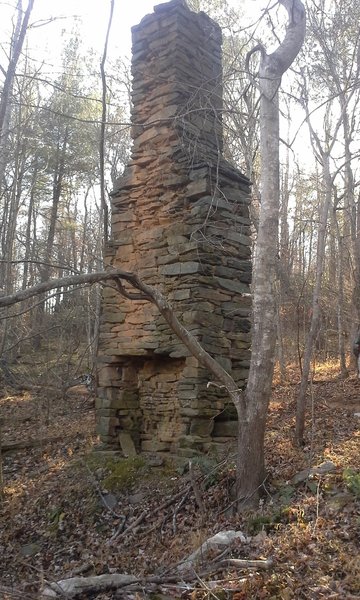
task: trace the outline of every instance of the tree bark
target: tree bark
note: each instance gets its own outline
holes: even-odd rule
[[[305,34],[305,11],[301,0],[280,0],[280,4],[286,8],[289,20],[284,40],[276,50],[269,56],[261,46],[260,79],[261,105],[260,110],[261,154],[261,207],[258,234],[254,261],[253,284],[254,295],[253,311],[252,355],[245,399],[245,418],[239,420],[239,438],[237,464],[237,496],[240,506],[248,501],[252,502],[257,499],[264,476],[264,437],[267,412],[270,399],[275,356],[276,332],[276,304],[275,287],[278,257],[279,203],[280,192],[279,175],[279,117],[278,94],[282,76],[289,67],[301,49]]]
[[[102,58],[100,67],[102,86],[102,111],[100,135],[99,149],[100,167],[100,176],[101,216],[101,220],[103,224],[103,242],[105,246],[108,240],[109,228],[108,206],[106,198],[105,179],[105,139],[106,127],[107,105],[107,90],[105,66],[107,55],[108,44],[112,22],[114,9],[114,0],[110,0],[110,11]]]

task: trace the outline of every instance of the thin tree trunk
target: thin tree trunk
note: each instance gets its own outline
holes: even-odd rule
[[[22,21],[19,33],[14,39],[12,52],[5,78],[0,101],[0,136],[2,137],[4,130],[4,125],[6,121],[6,115],[8,108],[9,100],[12,92],[15,75],[16,67],[21,53],[27,30],[30,16],[34,5],[34,0],[29,0],[27,8]],[[19,16],[22,11],[22,3],[19,1],[18,6]]]
[[[270,399],[275,358],[276,330],[276,315],[275,286],[278,256],[279,204],[280,191],[279,176],[279,120],[278,91],[283,73],[288,69],[302,47],[305,33],[305,13],[303,5],[299,0],[279,0],[288,12],[289,22],[284,40],[274,53],[268,55],[262,46],[255,48],[261,52],[260,73],[260,88],[261,94],[260,117],[261,151],[261,208],[257,241],[254,260],[253,285],[254,294],[253,309],[252,355],[245,399],[245,419],[239,413],[239,436],[237,466],[237,495],[239,507],[248,501],[253,502],[257,499],[265,472],[264,449],[264,434],[268,407]]]
[[[44,256],[44,264],[41,270],[40,282],[45,282],[49,279],[51,271],[51,263],[56,231],[56,226],[65,170],[65,162],[68,139],[68,125],[65,130],[64,138],[61,147],[58,147],[58,152],[56,164],[53,177],[53,186],[52,203],[50,216],[50,220]],[[44,295],[44,301],[37,306],[34,318],[34,327],[36,331],[41,330],[43,323],[46,303]],[[35,350],[39,350],[41,345],[41,334],[35,334],[33,340],[33,346]]]
[[[14,84],[16,69],[24,43],[30,17],[34,4],[34,0],[29,0],[25,13],[23,13],[22,4],[22,0],[18,0],[17,5],[17,17],[14,34],[11,43],[11,52],[7,69],[0,97],[0,191],[3,187],[7,162],[7,144],[9,136],[10,110],[10,101]],[[6,210],[4,210],[2,216],[3,221],[2,234],[2,248],[4,251],[5,239],[5,224],[7,220]],[[3,270],[0,274],[1,282],[5,278]]]
[[[281,382],[285,382],[286,378],[286,365],[284,349],[284,340],[283,321],[281,317],[281,298],[280,291],[276,308],[276,317],[277,339],[277,352],[278,360],[280,371]]]
[[[65,169],[65,161],[68,139],[68,125],[65,130],[64,139],[61,148],[59,148],[56,168],[54,174],[52,203],[49,227],[44,258],[44,263],[45,263],[42,274],[41,281],[46,281],[49,277],[51,268],[50,266],[54,244],[57,218],[58,216],[59,204],[61,196]]]
[[[341,377],[345,379],[348,375],[348,372],[346,364],[346,358],[344,336],[344,277],[343,273],[344,265],[343,239],[338,233],[338,266],[337,264],[338,272],[338,307],[337,311],[338,331],[338,344],[340,363],[340,369]]]
[[[114,0],[110,0],[110,11],[107,30],[105,40],[103,54],[100,66],[102,85],[102,112],[99,149],[100,165],[100,183],[101,205],[101,219],[103,223],[103,239],[104,247],[108,242],[109,225],[108,208],[106,196],[105,181],[105,134],[106,128],[107,106],[106,101],[107,91],[105,67],[109,37],[112,23],[114,8]]]
[[[306,342],[304,355],[302,376],[297,401],[295,440],[297,445],[301,446],[303,442],[305,424],[306,406],[306,394],[313,350],[318,331],[320,316],[320,301],[321,287],[324,264],[326,241],[326,234],[329,208],[331,203],[332,183],[332,179],[330,174],[329,157],[329,153],[323,153],[322,157],[323,165],[323,177],[324,195],[323,202],[320,214],[320,220],[317,241],[316,276],[313,294],[311,322],[309,331]]]
[[[31,257],[31,230],[35,200],[35,196],[36,184],[38,172],[38,158],[35,154],[35,158],[31,185],[27,219],[25,239],[25,248],[24,263],[23,272],[22,289],[26,288],[28,284],[29,262],[28,262]]]

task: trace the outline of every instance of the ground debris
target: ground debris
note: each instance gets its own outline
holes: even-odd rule
[[[145,461],[129,472],[123,487],[110,487],[116,480],[118,455],[92,452],[96,445],[93,412],[80,401],[53,401],[28,393],[1,397],[0,404],[3,421],[3,442],[7,444],[26,439],[43,439],[43,444],[3,455],[4,493],[0,508],[1,530],[0,598],[38,599],[45,582],[53,583],[78,576],[91,577],[121,574],[134,577],[138,581],[131,590],[103,590],[84,597],[99,600],[150,598],[150,593],[186,600],[202,600],[222,595],[218,590],[226,590],[227,597],[237,600],[289,599],[356,598],[360,584],[358,548],[360,466],[358,420],[353,416],[360,390],[356,379],[327,381],[323,372],[322,383],[314,387],[314,423],[308,422],[305,451],[301,451],[293,446],[295,385],[274,385],[266,444],[266,456],[269,469],[265,496],[256,511],[236,515],[231,510],[235,477],[234,460],[231,456],[217,470],[203,471],[195,465],[191,473],[181,474],[165,461]],[[209,550],[182,586],[177,567],[217,533],[230,530],[243,533],[243,538],[233,539],[223,555],[221,548]],[[336,470],[325,473],[317,472],[296,485],[290,482],[296,474],[331,461]],[[201,509],[193,488],[201,493]]]

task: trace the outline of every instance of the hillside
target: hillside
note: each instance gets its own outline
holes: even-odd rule
[[[360,587],[360,567],[358,541],[360,481],[359,427],[360,382],[353,377],[343,381],[337,379],[330,365],[317,372],[308,400],[312,405],[313,421],[308,423],[306,446],[302,452],[294,448],[292,442],[295,409],[294,400],[297,382],[295,371],[287,384],[274,384],[266,442],[269,473],[265,485],[265,495],[257,510],[239,515],[233,513],[233,457],[218,466],[212,456],[194,462],[191,471],[152,457],[124,460],[110,454],[95,452],[93,400],[85,395],[54,401],[42,395],[4,393],[0,401],[1,413],[4,419],[2,443],[5,450],[3,459],[4,489],[1,511],[0,549],[2,557],[0,568],[0,598],[39,599],[44,584],[79,575],[86,577],[103,574],[126,573],[139,578],[133,586],[93,594],[89,591],[76,597],[104,599],[120,598],[253,599],[357,599]],[[199,558],[191,572],[179,574],[176,567],[206,540],[216,533],[229,530],[241,531],[243,535],[227,547],[213,549]],[[298,474],[304,469],[330,461],[333,465],[328,473],[307,477]],[[269,561],[258,566],[230,563],[234,559]]]

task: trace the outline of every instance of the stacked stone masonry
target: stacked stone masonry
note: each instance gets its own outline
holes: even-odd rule
[[[249,368],[251,251],[249,211],[249,180],[223,158],[222,103],[221,30],[207,15],[190,11],[184,0],[175,0],[158,6],[133,29],[132,157],[112,196],[112,234],[107,249],[107,266],[135,272],[148,284],[158,287],[170,301],[176,314],[207,351],[231,373],[240,386],[244,386]],[[216,386],[208,386],[211,376],[188,351],[169,328],[154,306],[144,301],[129,301],[107,286],[103,291],[98,367],[97,429],[103,443],[115,447],[124,436],[131,436],[137,450],[170,453],[186,456],[207,451],[232,439],[236,433],[236,419],[225,392]]]

